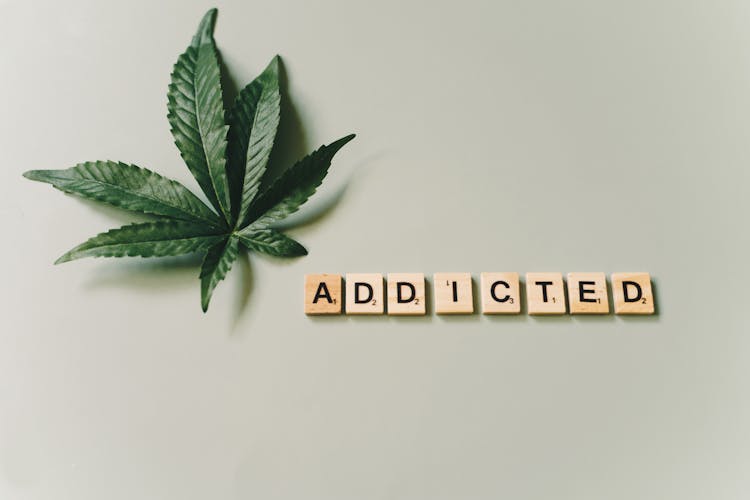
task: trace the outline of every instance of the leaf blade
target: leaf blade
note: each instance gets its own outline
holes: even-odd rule
[[[261,253],[278,257],[295,257],[304,256],[308,254],[307,250],[300,243],[286,235],[276,230],[267,228],[268,229],[252,230],[247,229],[237,233],[241,243],[249,249]]]
[[[225,122],[225,118],[217,50],[213,37],[213,28],[216,16],[216,9],[212,9],[204,17],[189,47],[178,59],[172,73],[168,93],[168,117],[175,142],[186,164],[201,188],[217,211],[222,214],[228,223],[231,218],[231,204],[226,168],[226,156],[228,127]]]
[[[120,162],[103,161],[81,163],[68,169],[58,170],[32,170],[23,174],[27,179],[47,183],[64,192],[104,203],[135,212],[171,217],[176,219],[197,221],[214,225],[221,222],[216,215],[205,204],[183,185],[149,170]]]
[[[214,228],[190,222],[164,219],[159,221],[131,224],[96,235],[82,244],[75,247],[59,258],[54,264],[58,264],[86,257],[121,257],[130,256],[151,257],[174,256],[203,251],[222,238],[222,234]]]
[[[209,304],[214,291],[219,282],[224,279],[231,268],[238,255],[239,249],[239,245],[238,238],[234,236],[230,237],[215,244],[208,249],[202,266],[200,275],[201,283],[201,304],[204,314],[208,309]]]
[[[228,169],[233,198],[232,203],[235,210],[235,217],[239,222],[244,219],[251,203],[256,197],[272,151],[280,119],[279,56],[275,56],[262,73],[239,93],[229,114]]]
[[[328,145],[324,145],[298,162],[289,169],[254,202],[250,208],[243,227],[251,227],[255,229],[264,228],[283,219],[294,212],[312,196],[327,174],[333,157],[342,147],[354,138],[355,134],[350,134]]]

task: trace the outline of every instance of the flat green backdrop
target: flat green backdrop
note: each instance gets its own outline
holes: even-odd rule
[[[196,186],[173,145],[166,117],[166,93],[171,67],[210,4],[193,1],[0,0],[0,219],[3,228],[0,339],[0,497],[10,499],[381,499],[408,500],[498,499],[746,499],[750,493],[750,337],[747,330],[750,133],[750,4],[743,1],[444,1],[220,1],[216,40],[235,82],[250,81],[276,52],[282,56],[288,81],[277,165],[351,131],[359,136],[337,156],[325,187],[296,219],[309,222],[289,233],[308,247],[310,256],[289,262],[254,257],[240,262],[217,290],[208,315],[200,313],[197,267],[189,261],[86,260],[53,267],[55,258],[87,237],[131,219],[116,210],[102,210],[20,177],[31,168],[65,168],[83,160],[114,159],[136,163]],[[302,309],[304,273],[483,271],[643,271],[653,273],[660,315],[650,318],[423,317],[307,318]]]

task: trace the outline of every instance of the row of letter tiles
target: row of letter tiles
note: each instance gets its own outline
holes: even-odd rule
[[[385,290],[382,275],[378,273],[360,274],[346,274],[346,287],[342,291],[342,276],[335,274],[313,274],[305,276],[305,313],[309,315],[341,315],[344,296],[347,315],[380,315],[386,312],[385,296],[387,298],[387,315],[426,315],[425,278],[423,273],[391,273],[387,275]],[[567,275],[567,298],[562,273],[532,273],[526,273],[526,301],[529,315],[560,315],[568,313],[575,314],[609,314],[610,310],[606,277],[604,273],[573,272]],[[613,273],[611,277],[615,314],[649,315],[654,313],[654,300],[649,273]],[[483,314],[519,314],[521,310],[521,289],[518,272],[486,272],[481,274],[481,300]],[[470,273],[435,273],[433,278],[435,309],[436,314],[474,314],[473,280]]]

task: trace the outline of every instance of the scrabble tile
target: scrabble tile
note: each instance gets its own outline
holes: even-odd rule
[[[433,279],[435,302],[435,310],[437,314],[473,314],[473,289],[471,273],[435,273]]]
[[[521,310],[519,283],[519,277],[518,273],[512,272],[506,272],[502,273],[494,272],[483,272],[481,275],[481,286],[482,308],[483,314],[519,314]]]
[[[651,283],[650,275],[647,273],[613,273],[611,278],[612,284],[614,306],[616,314],[649,315],[654,313],[654,300]]]
[[[304,308],[305,314],[312,315],[332,315],[341,314],[342,306],[342,279],[340,275],[334,274],[310,274],[305,276],[305,299]]]
[[[529,315],[558,315],[565,314],[567,310],[563,280],[561,273],[526,273],[526,296]]]
[[[425,294],[425,281],[424,274],[420,273],[389,273],[387,276],[387,299],[388,303],[387,312],[388,315],[426,315]]]
[[[571,314],[609,314],[609,305],[607,289],[606,277],[604,273],[593,273],[571,272],[567,278],[568,300]]]
[[[384,314],[384,297],[383,278],[381,274],[377,273],[366,273],[362,274],[346,274],[346,315],[380,314]]]

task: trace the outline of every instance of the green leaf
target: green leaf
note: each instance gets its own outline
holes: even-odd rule
[[[179,58],[174,67],[168,93],[168,117],[176,144],[184,160],[203,191],[216,209],[223,214],[228,223],[231,219],[230,196],[226,169],[227,127],[225,120],[218,57],[213,37],[213,28],[217,12],[213,8],[205,15],[191,44]]]
[[[293,239],[278,231],[273,229],[266,229],[252,230],[248,228],[237,233],[239,238],[243,245],[249,249],[257,252],[279,257],[294,257],[303,256],[308,254],[307,250],[299,243]]]
[[[205,204],[182,184],[137,166],[113,161],[86,162],[64,170],[32,170],[23,175],[29,179],[47,183],[65,192],[132,211],[158,216],[153,222],[131,224],[96,235],[59,258],[56,264],[86,257],[162,257],[198,253],[205,254],[200,276],[202,309],[206,312],[217,284],[225,278],[238,256],[240,245],[257,252],[282,257],[304,256],[308,253],[300,243],[269,226],[297,210],[315,191],[326,175],[334,155],[355,136],[347,136],[308,155],[285,172],[266,189],[263,181],[278,129],[280,113],[279,58],[275,56],[262,73],[241,91],[228,114],[224,109],[219,56],[213,36],[217,10],[212,8],[203,18],[190,44],[174,65],[168,92],[168,118],[174,139],[182,157],[210,204]]]
[[[251,202],[255,199],[272,150],[280,119],[280,98],[278,72],[279,57],[275,56],[263,72],[239,93],[229,114],[229,128],[228,170],[232,192],[232,205],[235,210],[236,220],[244,220]]]
[[[217,243],[209,249],[204,260],[200,274],[201,282],[201,300],[203,312],[207,311],[213,292],[220,281],[223,280],[231,268],[238,255],[238,251],[239,243],[236,237],[232,236]]]
[[[158,221],[127,225],[95,236],[61,256],[55,263],[58,264],[86,257],[117,257],[132,256],[151,257],[174,256],[203,251],[222,239],[223,235],[219,234],[217,229],[202,224],[173,220],[162,220]]]
[[[286,217],[297,210],[315,191],[322,182],[327,173],[333,157],[344,145],[353,139],[356,135],[350,134],[328,145],[321,146],[319,149],[302,159],[289,169],[262,194],[257,199],[251,206],[243,228],[252,222],[252,229],[263,228]]]
[[[223,222],[199,199],[180,183],[166,178],[152,171],[124,163],[108,161],[82,163],[66,170],[35,170],[24,173],[24,177],[32,180],[49,183],[61,191],[116,206],[130,211],[165,216],[185,220],[198,221],[216,226]]]

